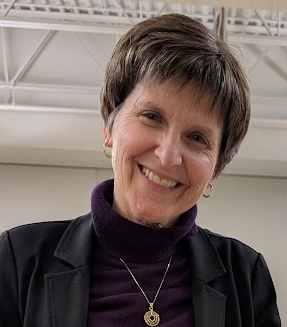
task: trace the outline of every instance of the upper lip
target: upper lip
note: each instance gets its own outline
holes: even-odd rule
[[[139,164],[140,167],[145,167],[145,168],[150,170],[151,171],[161,179],[165,179],[169,181],[174,182],[178,184],[180,183],[182,184],[181,182],[176,179],[172,177],[159,172],[157,169],[149,168],[151,167],[147,166]]]

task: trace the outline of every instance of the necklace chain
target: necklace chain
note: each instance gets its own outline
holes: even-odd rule
[[[172,259],[172,255],[169,260],[168,264],[162,279],[158,289],[152,302],[150,302],[142,288],[139,284],[134,275],[130,269],[122,258],[119,258],[120,260],[124,265],[130,274],[136,284],[144,296],[146,300],[149,305],[149,309],[150,311],[145,313],[144,318],[145,322],[150,326],[154,326],[158,325],[160,319],[158,314],[153,310],[153,306],[155,302],[162,287],[163,283],[165,279],[170,266]]]

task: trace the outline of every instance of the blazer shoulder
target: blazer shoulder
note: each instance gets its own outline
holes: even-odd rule
[[[32,233],[42,234],[41,233],[53,232],[57,230],[63,231],[68,228],[69,225],[74,221],[82,220],[89,217],[90,213],[87,214],[73,219],[66,220],[46,221],[40,222],[30,223],[14,227],[6,231],[7,232],[12,236],[17,235],[15,236],[19,236],[23,235],[26,236]]]
[[[73,220],[64,220],[62,221],[51,221],[31,223],[15,227],[8,230],[6,232],[12,240],[21,240],[23,239],[28,240],[31,238],[34,244],[39,238],[43,240],[43,236],[49,238],[49,235],[54,235],[54,237],[63,233]]]
[[[199,228],[199,232],[206,237],[210,239],[215,246],[217,250],[220,254],[231,254],[240,258],[240,257],[245,261],[249,258],[252,262],[256,261],[260,253],[254,249],[252,247],[237,239],[229,236],[225,236],[211,231],[207,229]]]
[[[11,247],[17,256],[18,253],[18,258],[25,257],[25,254],[35,255],[39,255],[39,251],[42,253],[46,253],[47,251],[53,253],[62,237],[67,229],[73,224],[82,219],[87,215],[70,220],[40,222],[28,224],[16,227],[6,231],[0,236],[1,239],[7,238]]]

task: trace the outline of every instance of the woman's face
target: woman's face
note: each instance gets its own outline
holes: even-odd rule
[[[112,147],[112,164],[114,172],[114,199],[113,206],[114,210],[126,218],[134,222],[146,225],[160,225],[164,227],[170,226],[175,223],[179,216],[193,206],[203,194],[207,186],[212,180],[219,152],[222,134],[222,127],[216,114],[210,112],[210,104],[208,96],[198,97],[191,84],[179,90],[174,82],[168,81],[158,85],[148,85],[138,84],[127,98],[115,118],[111,133],[105,125],[103,129],[104,137],[107,145]]]

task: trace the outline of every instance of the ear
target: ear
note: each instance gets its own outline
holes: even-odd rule
[[[102,128],[102,132],[104,140],[104,141],[107,147],[112,147],[112,137],[110,132],[108,128],[104,122]]]
[[[213,183],[215,179],[214,174],[210,179],[207,185],[207,188],[209,185],[213,185]]]

